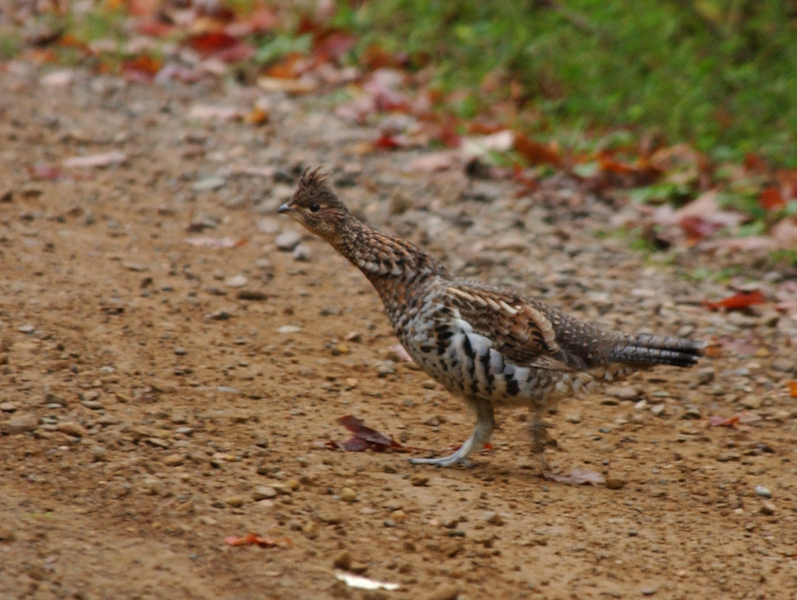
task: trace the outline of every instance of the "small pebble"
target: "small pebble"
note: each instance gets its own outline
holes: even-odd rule
[[[279,251],[291,252],[298,246],[301,241],[301,236],[298,232],[291,230],[287,230],[276,236],[275,243]]]
[[[333,561],[333,566],[340,569],[344,570],[348,570],[351,566],[352,562],[352,556],[348,550],[344,550],[337,554]]]
[[[302,327],[291,325],[285,325],[277,329],[278,333],[285,334],[289,334],[298,333],[302,331]]]
[[[652,587],[649,587],[641,588],[641,592],[643,596],[651,596],[655,594],[658,590],[658,587],[650,586]]]
[[[355,491],[350,488],[343,488],[340,495],[342,500],[348,503],[354,503],[357,499],[357,495]]]
[[[772,494],[770,490],[766,487],[759,485],[754,488],[756,494],[761,497],[767,498],[771,498]]]
[[[502,517],[497,512],[493,511],[487,511],[481,515],[481,519],[486,522],[490,524],[498,526],[503,525],[504,522]]]
[[[77,437],[82,437],[87,434],[86,429],[79,423],[75,421],[67,421],[58,424],[57,429],[60,432],[70,436]]]
[[[768,500],[764,500],[761,504],[760,510],[761,514],[769,516],[769,515],[773,515],[776,511],[776,507],[772,502]]]
[[[430,593],[423,597],[423,600],[457,600],[460,594],[460,590],[459,587],[451,583],[443,583]]]
[[[180,356],[186,355],[187,351],[184,347],[179,347],[179,346],[174,348],[174,354]]]
[[[2,402],[4,403],[0,403],[0,411],[5,412],[12,413],[16,411],[17,410],[17,406],[15,403],[11,402]]]
[[[257,486],[253,492],[253,499],[256,501],[267,499],[272,499],[277,496],[277,492],[273,487],[269,486]]]
[[[429,481],[429,477],[424,475],[414,474],[410,479],[412,486],[418,487],[427,485]]]
[[[233,496],[229,496],[225,498],[224,503],[228,506],[235,508],[240,508],[245,502],[244,496],[234,495]]]
[[[243,275],[239,274],[229,278],[224,281],[225,285],[229,287],[236,288],[242,288],[248,283],[248,279]]]
[[[172,454],[164,457],[163,462],[166,466],[179,466],[184,462],[184,457],[178,454]]]
[[[622,479],[611,477],[607,477],[605,484],[608,489],[617,490],[621,489],[625,486],[626,482]]]
[[[295,247],[292,253],[293,259],[299,262],[309,262],[313,259],[313,254],[311,249],[309,245],[301,243]]]
[[[651,413],[658,417],[664,416],[665,412],[665,408],[666,410],[665,404],[661,403],[662,404],[657,404],[651,407]]]
[[[226,180],[224,177],[216,176],[210,176],[197,180],[192,186],[192,191],[199,193],[213,191],[215,191],[221,188],[226,184]]]

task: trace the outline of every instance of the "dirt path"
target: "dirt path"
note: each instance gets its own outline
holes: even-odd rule
[[[793,379],[797,323],[765,306],[753,316],[709,313],[699,300],[728,294],[727,287],[685,279],[699,257],[684,256],[677,266],[648,264],[618,239],[595,237],[615,211],[598,200],[554,185],[520,199],[506,182],[471,181],[459,168],[432,174],[408,168],[421,151],[361,154],[375,130],[350,126],[332,115],[326,99],[267,96],[272,121],[259,128],[239,121],[189,118],[197,104],[248,110],[258,94],[244,88],[127,86],[119,80],[79,74],[69,87],[41,86],[36,68],[16,64],[0,76],[0,507],[0,598],[454,598],[498,598],[797,598],[797,544],[797,409],[783,382]],[[336,419],[350,413],[413,447],[439,451],[466,438],[473,424],[459,402],[411,365],[396,362],[389,348],[396,342],[378,299],[364,278],[317,239],[304,238],[296,251],[286,232],[299,230],[274,214],[303,166],[322,164],[329,170],[347,202],[375,226],[424,244],[458,272],[541,294],[570,311],[609,325],[729,340],[721,356],[692,371],[658,370],[589,398],[566,400],[550,419],[559,446],[548,453],[554,472],[588,468],[618,479],[622,489],[568,486],[534,477],[524,411],[501,411],[493,450],[480,454],[472,470],[411,467],[400,454],[342,453],[324,449],[324,442],[348,437]],[[334,580],[335,561],[371,578],[401,584],[398,591],[361,592]],[[103,169],[64,168],[67,157],[123,152],[123,163]],[[251,532],[291,541],[275,548],[229,547],[224,538]],[[190,235],[247,242],[234,248],[208,248],[184,243]],[[710,428],[710,415],[731,416],[743,408],[749,425]],[[780,283],[778,273],[758,282],[769,293]]]

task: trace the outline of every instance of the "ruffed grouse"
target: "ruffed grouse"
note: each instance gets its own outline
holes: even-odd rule
[[[290,201],[278,208],[321,238],[362,271],[379,293],[398,338],[416,363],[453,394],[460,395],[474,408],[478,420],[473,433],[454,454],[442,458],[415,459],[411,462],[448,466],[457,463],[469,464],[466,458],[490,439],[494,428],[493,406],[530,405],[533,417],[534,451],[543,457],[545,431],[541,418],[545,409],[561,396],[590,388],[595,381],[610,380],[634,369],[660,364],[688,367],[697,362],[705,343],[684,339],[606,331],[568,315],[537,300],[527,298],[512,290],[455,277],[423,250],[406,241],[374,231],[359,221],[338,198],[327,180],[316,171],[304,173]]]

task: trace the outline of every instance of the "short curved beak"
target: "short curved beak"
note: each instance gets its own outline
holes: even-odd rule
[[[292,210],[288,203],[285,203],[278,208],[277,212],[280,214],[287,213],[291,211]]]

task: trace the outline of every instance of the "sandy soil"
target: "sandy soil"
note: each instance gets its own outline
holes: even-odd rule
[[[797,406],[783,383],[793,378],[795,322],[765,307],[751,315],[721,315],[704,310],[699,300],[729,293],[727,287],[683,278],[703,257],[685,256],[673,265],[647,263],[617,239],[589,235],[614,213],[614,207],[564,187],[518,199],[508,183],[472,181],[459,169],[434,174],[406,168],[422,152],[360,153],[376,130],[348,125],[333,116],[324,98],[268,97],[273,119],[261,128],[240,121],[189,119],[196,103],[249,109],[257,93],[205,84],[164,90],[78,73],[68,87],[42,86],[35,67],[15,64],[0,80],[0,598],[409,598],[797,598]],[[549,419],[558,445],[547,452],[553,472],[591,469],[616,480],[616,489],[561,484],[535,476],[524,410],[501,411],[493,448],[478,455],[473,469],[412,467],[404,454],[330,451],[323,443],[349,437],[336,420],[347,413],[425,453],[442,452],[468,435],[473,423],[461,404],[411,365],[397,362],[389,347],[397,343],[375,293],[363,277],[318,240],[305,237],[296,252],[277,250],[277,235],[297,228],[274,214],[303,166],[316,164],[331,170],[344,198],[375,226],[423,243],[460,273],[517,286],[607,325],[730,340],[725,349],[694,370],[659,369],[591,397],[567,399]],[[67,157],[122,151],[125,162],[98,170],[63,167]],[[359,591],[334,578],[344,569],[401,586],[396,591]],[[249,532],[291,540],[276,547],[229,546],[224,539]],[[192,235],[247,241],[234,248],[196,247],[184,241]],[[710,415],[731,416],[744,408],[749,425],[711,428]],[[783,278],[777,274],[758,274],[766,290]],[[43,164],[58,167],[60,179],[36,178],[44,173]]]

